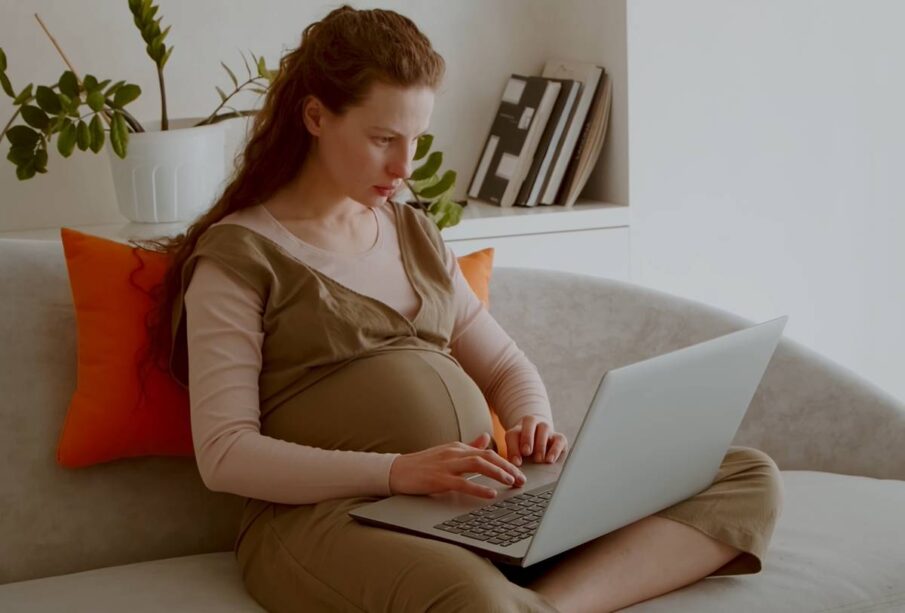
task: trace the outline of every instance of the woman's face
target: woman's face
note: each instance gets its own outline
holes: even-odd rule
[[[400,88],[376,82],[362,106],[350,108],[345,115],[338,117],[323,109],[318,138],[318,151],[319,163],[327,172],[344,195],[365,205],[377,205],[393,195],[380,193],[374,186],[388,186],[397,191],[403,188],[402,179],[411,175],[418,137],[428,130],[434,99],[434,90],[424,87]]]

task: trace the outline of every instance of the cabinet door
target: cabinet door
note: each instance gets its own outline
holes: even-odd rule
[[[534,268],[565,271],[630,281],[629,250],[629,227],[619,227],[565,232],[446,241],[458,257],[488,247],[495,247],[494,266]]]

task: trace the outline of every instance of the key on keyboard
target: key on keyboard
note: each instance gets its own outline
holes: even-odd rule
[[[501,546],[508,546],[532,536],[536,530],[542,515],[552,494],[553,485],[548,485],[537,489],[522,493],[502,501],[484,506],[435,525],[435,528],[477,540]]]

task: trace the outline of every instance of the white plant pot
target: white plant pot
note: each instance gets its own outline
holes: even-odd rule
[[[141,122],[147,132],[129,133],[125,160],[121,159],[113,150],[109,138],[105,140],[119,211],[132,222],[165,223],[191,220],[209,209],[222,189],[226,172],[225,131],[224,122],[191,128],[203,117],[173,119],[169,120],[169,130],[160,131],[160,120]]]

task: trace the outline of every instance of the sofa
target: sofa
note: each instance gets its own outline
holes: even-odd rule
[[[74,312],[61,243],[57,241],[0,238],[0,437],[0,611],[175,611],[222,612],[263,610],[246,594],[232,550],[243,498],[206,489],[191,457],[149,457],[119,460],[80,469],[62,468],[55,460],[56,443],[76,380],[77,350]],[[905,611],[905,405],[843,367],[784,337],[780,342],[733,443],[767,451],[783,472],[785,500],[763,571],[757,575],[710,578],[625,609],[634,612],[728,612]],[[629,283],[569,273],[518,268],[496,268],[491,283],[491,312],[538,368],[548,390],[556,424],[572,441],[603,372],[757,323],[710,306]]]

